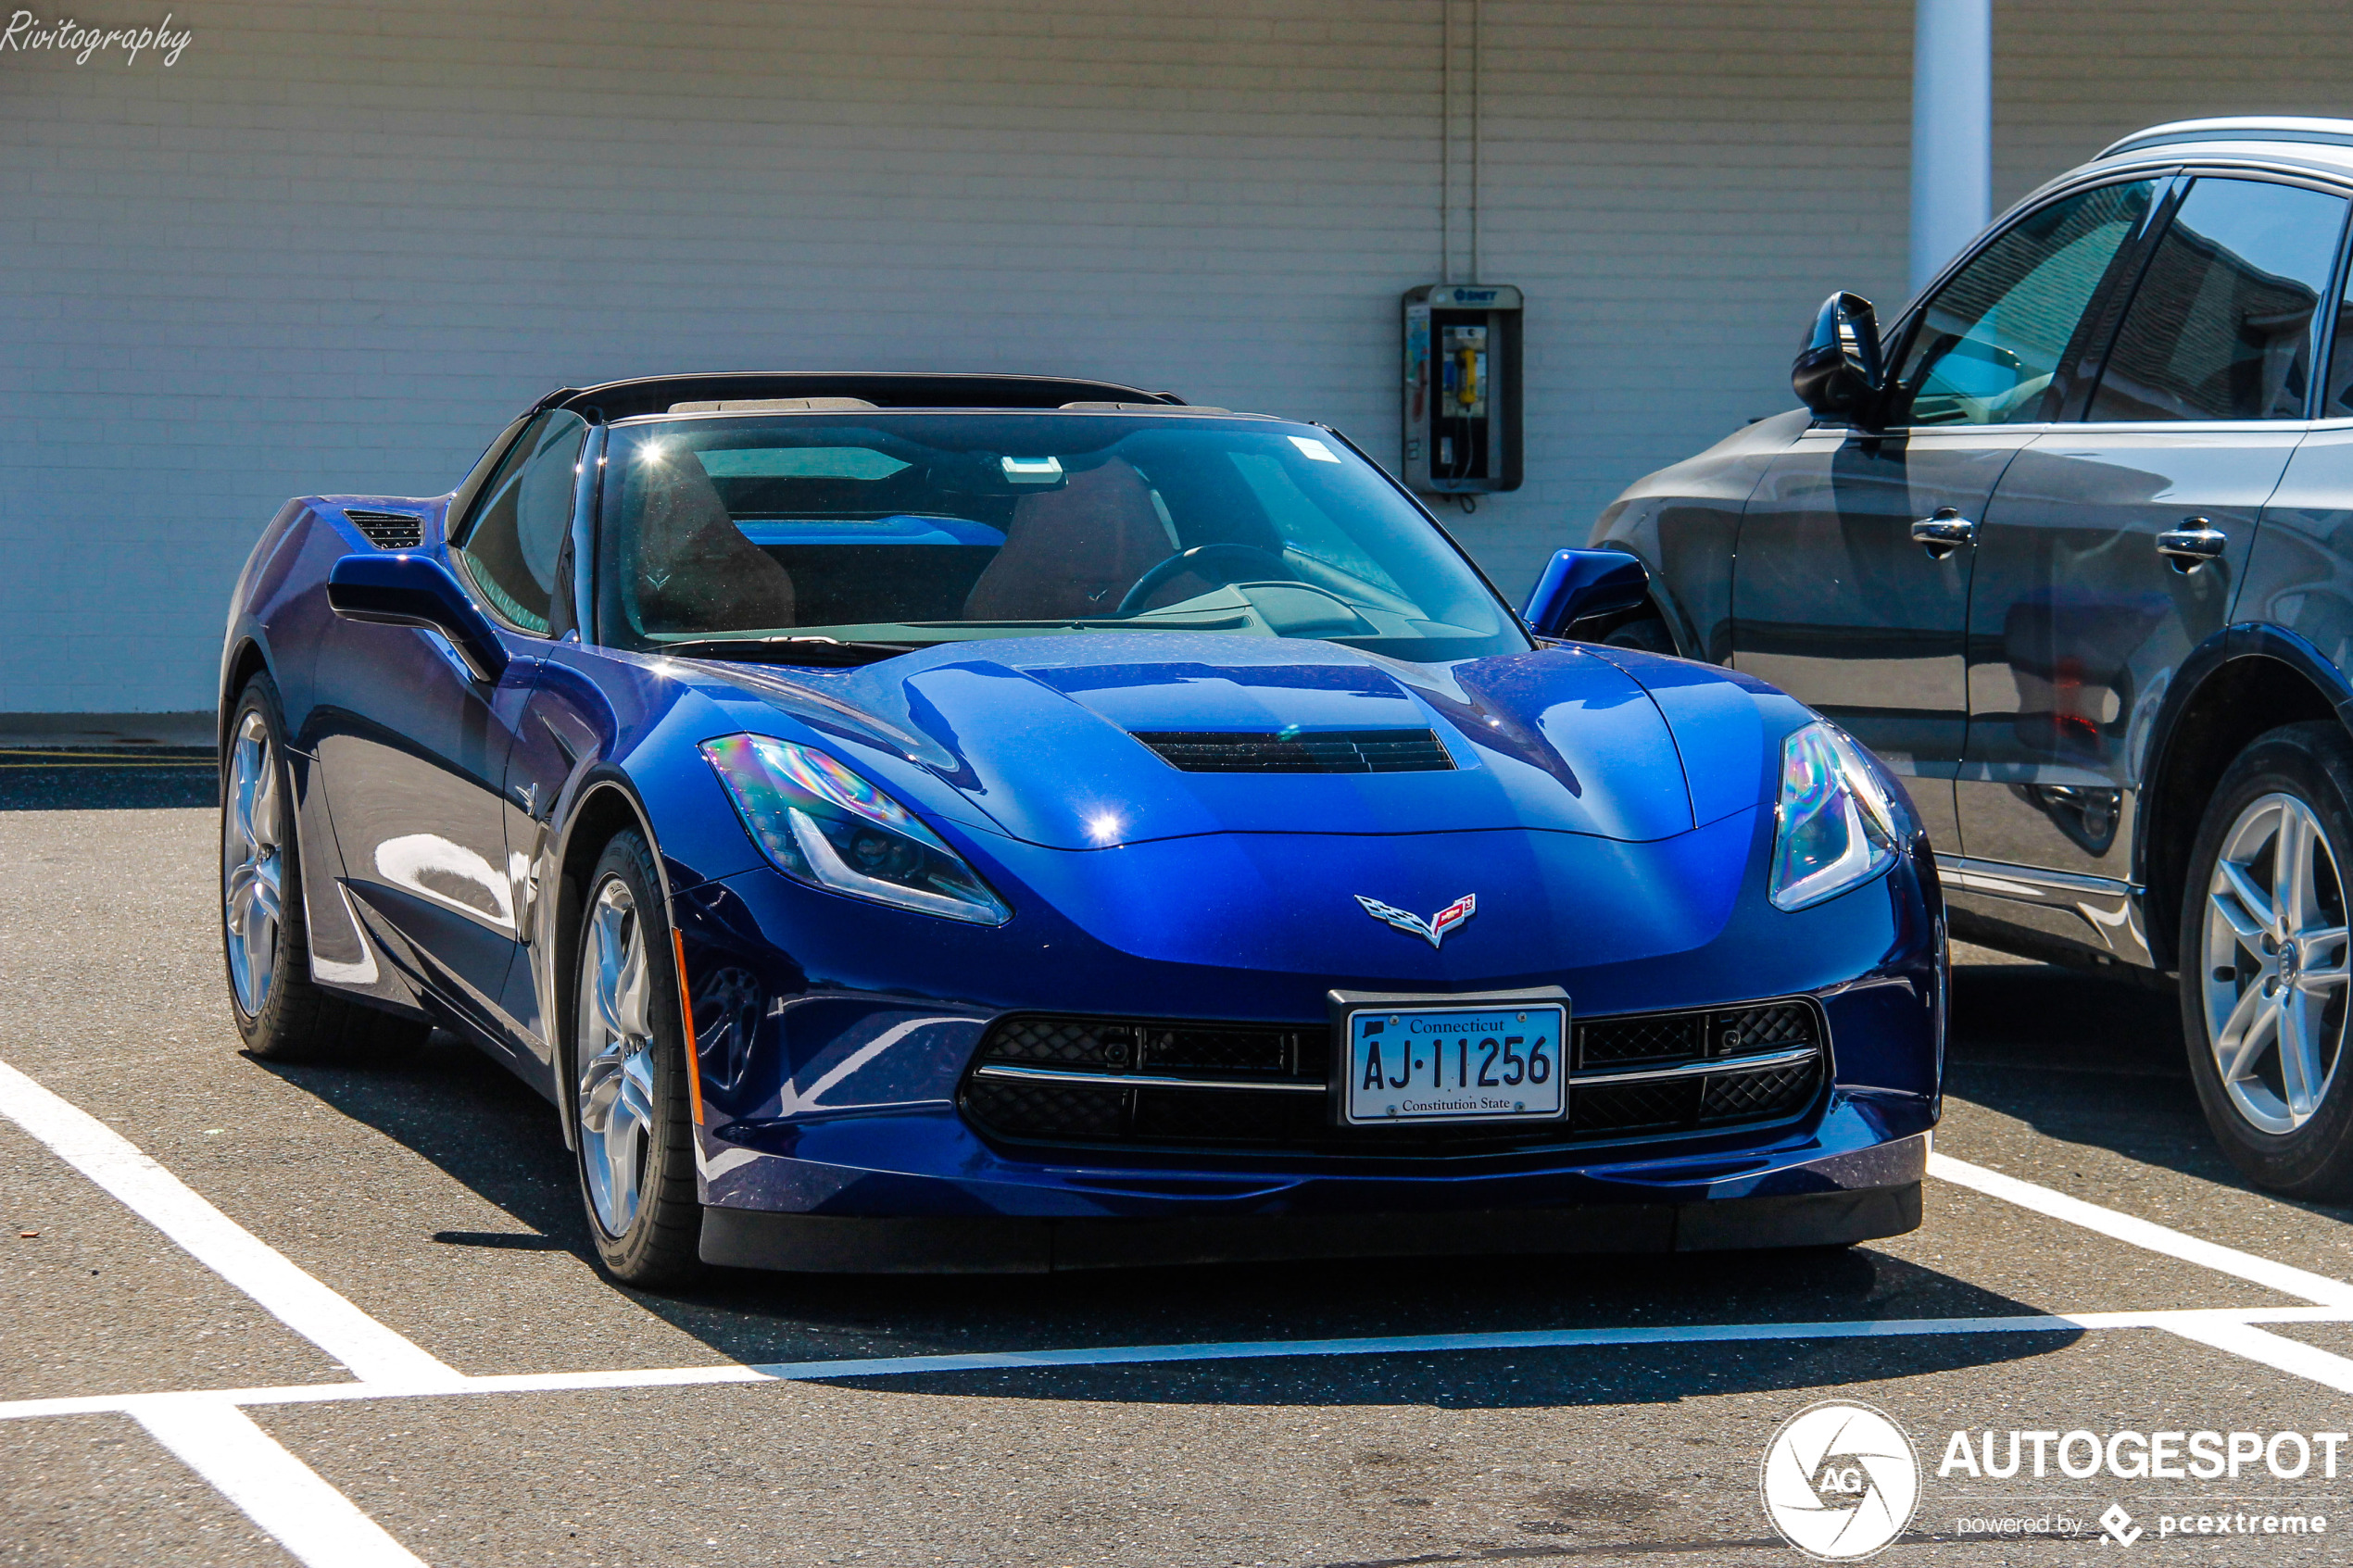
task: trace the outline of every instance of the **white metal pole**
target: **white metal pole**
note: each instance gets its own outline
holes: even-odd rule
[[[1470,281],[1475,284],[1483,282],[1480,257],[1480,204],[1482,173],[1483,31],[1483,0],[1472,0],[1471,125],[1471,153],[1469,201]]]
[[[1441,0],[1441,283],[1451,283],[1452,252],[1452,179],[1453,124],[1453,15],[1454,0]]]
[[[1991,0],[1916,0],[1909,257],[1911,286],[1917,292],[1983,227],[1990,217],[1992,42]]]

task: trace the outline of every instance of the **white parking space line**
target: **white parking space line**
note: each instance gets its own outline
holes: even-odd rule
[[[128,1402],[128,1411],[149,1434],[220,1492],[308,1568],[426,1568],[424,1563],[261,1428],[243,1410],[216,1397],[204,1395],[148,1396]]]
[[[113,1130],[5,1062],[0,1062],[0,1115],[4,1115],[362,1381],[422,1388],[451,1383],[460,1376],[455,1370],[376,1320],[247,1231]]]
[[[1178,1344],[765,1364],[752,1370],[779,1380],[813,1380],[972,1371],[1171,1363],[1302,1357],[1444,1354],[1476,1351],[1839,1339],[1868,1339],[1991,1334],[2070,1332],[2168,1326],[2166,1320],[2203,1313],[2158,1311],[1886,1320],[1849,1320],[1467,1333],[1332,1339]],[[2326,1314],[2322,1321],[2343,1321],[2347,1314],[2333,1309],[2308,1309]]]
[[[1442,1355],[1476,1351],[2087,1332],[2150,1327],[2345,1392],[2353,1392],[2353,1361],[2266,1331],[2261,1323],[2353,1322],[2353,1285],[2213,1243],[1944,1155],[1931,1155],[1931,1175],[2114,1239],[2310,1301],[2313,1306],[1946,1318],[1646,1326],[1111,1347],[467,1377],[379,1322],[245,1230],[121,1136],[13,1068],[0,1062],[0,1112],[351,1372],[358,1381],[279,1387],[37,1399],[0,1403],[0,1420],[103,1411],[125,1412],[311,1568],[422,1568],[418,1559],[251,1420],[243,1407],[442,1396],[709,1386],[959,1373],[1338,1356]]]
[[[2337,1307],[2353,1308],[2353,1285],[2214,1243],[1944,1155],[1931,1153],[1928,1169],[1931,1175],[2150,1251],[2160,1253],[2290,1295]]]
[[[0,1061],[0,1112],[360,1380],[355,1386],[411,1392],[445,1389],[463,1381],[460,1374],[371,1316],[240,1225],[113,1130],[6,1063]],[[301,1562],[315,1568],[423,1568],[422,1564],[350,1501],[259,1428],[238,1406],[215,1395],[148,1396],[116,1403]]]
[[[2344,1393],[2353,1393],[2353,1360],[2269,1332],[2246,1322],[2210,1321],[2164,1325],[2177,1336],[2333,1388]]]
[[[1852,1320],[1521,1331],[1326,1339],[1189,1343],[667,1368],[630,1369],[462,1377],[455,1385],[421,1388],[346,1383],[204,1391],[203,1398],[249,1407],[470,1395],[547,1393],[845,1379],[971,1372],[1157,1364],[1305,1357],[1438,1355],[1473,1351],[1818,1340],[1852,1340],[1997,1334],[2070,1334],[2161,1328],[2227,1349],[2226,1331],[2242,1328],[2278,1347],[2296,1344],[2249,1326],[2258,1323],[2353,1322],[2353,1310],[2314,1306],[2234,1309],[2213,1308],[1926,1319]],[[143,1399],[181,1397],[127,1394],[0,1402],[0,1421],[131,1410]]]

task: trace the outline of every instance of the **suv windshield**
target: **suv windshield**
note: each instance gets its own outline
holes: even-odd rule
[[[1254,418],[1071,414],[856,412],[671,417],[616,424],[608,442],[599,519],[599,633],[609,646],[832,662],[866,644],[868,656],[948,641],[1104,631],[1167,630],[1327,640],[1416,662],[1525,651],[1530,646],[1505,607],[1439,531],[1361,458],[1315,427]]]

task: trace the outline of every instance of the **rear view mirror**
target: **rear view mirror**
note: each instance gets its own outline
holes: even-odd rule
[[[1636,608],[1647,601],[1649,583],[1647,569],[1638,558],[1617,550],[1562,549],[1549,562],[1529,597],[1522,617],[1539,636],[1560,637],[1573,622],[1593,616]]]
[[[429,557],[404,554],[354,554],[336,560],[326,581],[328,605],[340,619],[363,622],[420,627],[444,634],[478,682],[495,683],[504,671],[510,658],[489,621],[472,603],[448,571]]]
[[[1792,386],[1802,402],[1818,417],[1859,422],[1867,420],[1885,380],[1880,333],[1872,303],[1857,295],[1842,291],[1828,297],[1820,307],[1805,345],[1792,367]]]

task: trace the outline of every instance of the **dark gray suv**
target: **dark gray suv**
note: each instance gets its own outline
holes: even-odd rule
[[[2127,138],[2020,202],[1881,332],[1869,303],[1850,294],[1827,300],[1793,374],[1806,408],[1763,420],[1629,488],[1602,517],[1592,542],[1639,554],[1654,576],[1651,604],[1598,631],[1611,642],[1735,665],[1831,715],[1904,776],[1936,844],[1956,936],[2030,954],[2178,972],[2193,1072],[2211,1125],[2253,1178],[2298,1197],[2353,1198],[2353,1061],[2347,1061],[2349,889],[2353,855],[2353,305],[2346,265],[2353,120],[2229,119],[2167,125]]]

